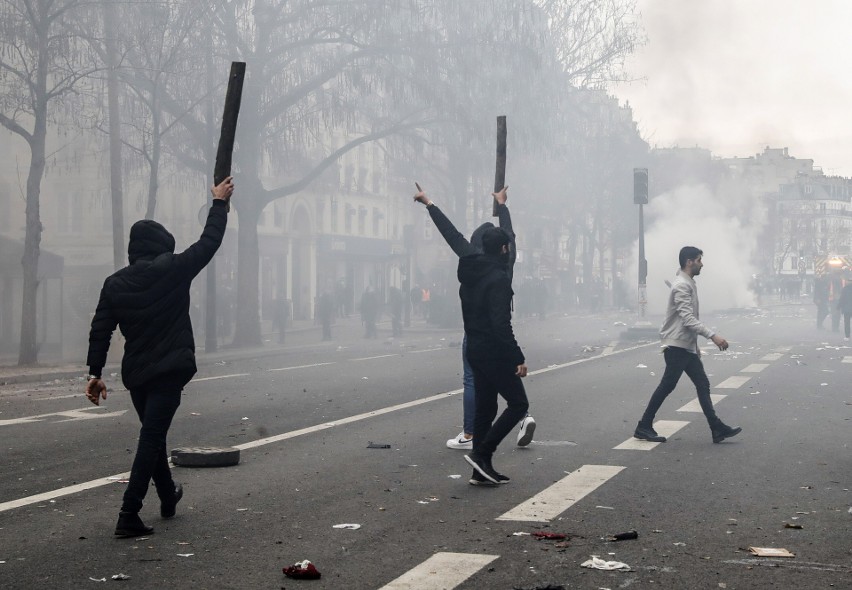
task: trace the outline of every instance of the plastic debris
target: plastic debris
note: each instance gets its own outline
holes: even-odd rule
[[[647,365],[641,364],[639,364],[635,367],[638,368],[648,368]]]
[[[796,523],[784,523],[784,528],[791,529],[803,529],[803,525]]]
[[[390,449],[392,445],[385,443],[375,443],[371,441],[369,441],[367,447],[365,448],[378,449]]]
[[[796,555],[783,548],[759,547],[749,547],[748,550],[754,555],[761,557],[781,557],[792,558]]]
[[[460,479],[462,476],[458,474],[454,474],[447,476],[452,479]]]
[[[614,561],[607,561],[599,558],[598,556],[592,555],[590,559],[582,563],[580,567],[603,570],[614,571],[630,571],[630,566],[622,562]]]
[[[567,538],[565,534],[549,532],[545,531],[537,531],[532,533],[532,537],[533,536],[539,539],[558,540],[563,540]]]
[[[638,533],[635,529],[627,532],[618,533],[607,537],[607,540],[613,542],[617,541],[637,539],[638,537]]]
[[[332,528],[338,529],[357,530],[361,528],[361,524],[349,523],[345,523],[343,524],[339,524],[335,525],[334,524]]]
[[[183,557],[187,557],[194,556],[194,553],[184,553],[182,554],[177,554],[177,556]]]
[[[106,578],[97,579],[97,578],[90,577],[88,578],[92,581],[99,582],[106,582]]]
[[[119,573],[112,576],[111,575],[111,579],[116,580],[129,580],[130,576],[126,574],[122,573]]]
[[[511,535],[513,536],[531,536],[531,533],[527,532],[516,532]]]
[[[282,571],[288,577],[296,579],[321,579],[321,574],[310,560],[304,560],[296,563],[292,566],[284,567]]]

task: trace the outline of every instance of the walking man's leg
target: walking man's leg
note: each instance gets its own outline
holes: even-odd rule
[[[698,400],[712,433],[713,442],[717,443],[723,440],[734,436],[740,433],[742,429],[738,427],[733,428],[723,423],[716,415],[710,394],[710,387],[709,380],[700,358],[696,355],[685,367],[685,371],[695,386],[697,391]]]
[[[850,320],[852,320],[852,313],[843,312],[844,329],[845,339],[848,342],[850,338]]]
[[[665,442],[666,438],[658,435],[653,428],[653,422],[657,412],[666,398],[675,388],[677,384],[692,353],[682,348],[668,346],[663,352],[666,365],[664,373],[658,386],[652,395],[640,421],[635,429],[634,436],[636,438],[653,442]]]
[[[474,376],[475,404],[475,413],[472,452],[465,456],[465,460],[484,478],[493,483],[499,483],[499,479],[491,466],[491,458],[495,447],[486,445],[486,439],[497,412],[498,406],[497,399],[498,393],[496,384],[491,379],[484,366],[474,362],[470,362]]]

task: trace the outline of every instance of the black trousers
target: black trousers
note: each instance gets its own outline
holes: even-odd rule
[[[503,361],[467,359],[473,371],[475,394],[475,414],[473,438],[473,453],[479,457],[490,458],[502,440],[526,415],[529,405],[522,381],[515,373],[517,367]],[[498,394],[506,400],[507,406],[495,422],[498,409]]]
[[[651,426],[657,412],[666,398],[675,388],[684,371],[696,387],[698,400],[704,414],[711,428],[716,427],[720,422],[715,412],[710,395],[710,384],[699,355],[679,347],[669,346],[664,351],[666,366],[662,379],[652,396],[640,422],[645,425]]]
[[[852,319],[852,313],[847,312],[843,312],[844,333],[846,338],[850,338],[850,319]]]
[[[129,482],[123,497],[122,511],[137,513],[141,509],[152,478],[160,499],[169,498],[174,492],[175,486],[168,463],[166,440],[167,433],[180,402],[182,386],[166,382],[144,387],[139,390],[130,392],[132,402],[142,424],[140,431],[137,449],[131,470]]]

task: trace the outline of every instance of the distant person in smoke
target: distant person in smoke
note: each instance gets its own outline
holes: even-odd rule
[[[852,276],[847,275],[846,284],[842,288],[839,299],[839,308],[843,316],[844,334],[845,335],[844,340],[849,343],[850,339],[850,318],[852,318]]]
[[[483,253],[482,237],[487,229],[495,227],[492,222],[485,222],[474,230],[469,241],[463,236],[435,203],[428,198],[425,192],[418,190],[413,199],[425,206],[433,222],[452,250],[460,258]],[[463,431],[446,443],[448,448],[460,450],[469,450],[473,448],[476,396],[473,370],[468,361],[467,352],[468,339],[466,330],[462,343],[463,379]],[[504,187],[500,192],[491,194],[497,203],[497,214],[501,230],[505,232],[510,238],[508,249],[509,253],[506,263],[506,270],[511,284],[516,256],[515,237],[508,208],[506,204],[508,198],[507,191],[508,187]],[[536,423],[532,416],[528,415],[522,420],[517,442],[518,446],[527,446],[533,439]]]
[[[336,312],[335,307],[334,296],[330,288],[324,291],[318,299],[317,305],[316,314],[322,326],[322,341],[330,341],[332,338],[331,325]]]
[[[825,319],[829,313],[829,282],[826,274],[815,275],[814,281],[813,300],[817,308],[816,326],[818,330],[822,330]]]
[[[697,287],[694,277],[699,275],[703,267],[702,250],[692,246],[681,248],[679,255],[680,268],[670,288],[665,319],[660,332],[666,366],[663,376],[634,432],[634,438],[655,442],[666,442],[666,437],[659,435],[653,428],[654,417],[666,398],[675,388],[684,371],[696,387],[699,403],[710,427],[713,442],[717,443],[741,433],[742,428],[726,426],[716,415],[710,394],[710,384],[700,357],[701,353],[698,343],[699,335],[711,340],[721,351],[728,350],[728,342],[703,324],[699,319],[699,304]]]
[[[365,328],[365,338],[370,339],[377,337],[376,323],[378,318],[379,308],[379,301],[376,293],[372,286],[369,286],[362,296],[360,307],[361,318]]]
[[[152,478],[160,501],[160,511],[163,518],[173,517],[183,493],[182,486],[175,484],[168,464],[166,441],[168,430],[181,400],[181,391],[196,372],[195,346],[190,315],[190,287],[193,279],[210,261],[220,246],[226,229],[229,202],[234,190],[232,177],[212,188],[213,199],[201,238],[180,254],[174,254],[175,239],[162,225],[152,220],[140,220],[130,230],[128,253],[129,265],[111,275],[105,280],[91,325],[87,363],[91,373],[84,393],[95,406],[107,397],[107,389],[102,377],[112,334],[117,326],[126,339],[121,369],[122,379],[142,424],[136,453],[115,531],[118,537],[133,537],[153,533],[153,528],[145,525],[139,515]]]
[[[405,297],[400,289],[396,287],[390,287],[389,292],[389,308],[391,316],[392,326],[392,333],[393,337],[398,337],[402,336],[402,320],[403,308],[405,301]]]

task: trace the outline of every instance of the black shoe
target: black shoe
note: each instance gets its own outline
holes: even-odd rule
[[[481,475],[487,480],[495,484],[499,483],[499,478],[497,473],[490,464],[490,461],[482,458],[471,453],[470,455],[465,455],[464,459]]]
[[[719,443],[726,439],[737,435],[742,431],[742,427],[730,427],[720,422],[716,428],[712,429],[712,437],[713,443]]]
[[[161,500],[161,517],[168,518],[175,516],[177,503],[180,501],[183,495],[183,489],[181,484],[176,484],[174,490],[173,497],[167,500]]]
[[[637,426],[634,432],[634,438],[635,438],[652,442],[666,442],[666,437],[661,436],[654,430],[652,426],[648,426],[644,425],[640,422]]]
[[[469,484],[475,486],[492,487],[496,487],[499,485],[483,477],[478,471],[474,469],[471,476],[469,480]]]
[[[115,531],[115,535],[123,538],[130,537],[136,537],[154,533],[154,527],[146,526],[137,513],[121,511]]]

